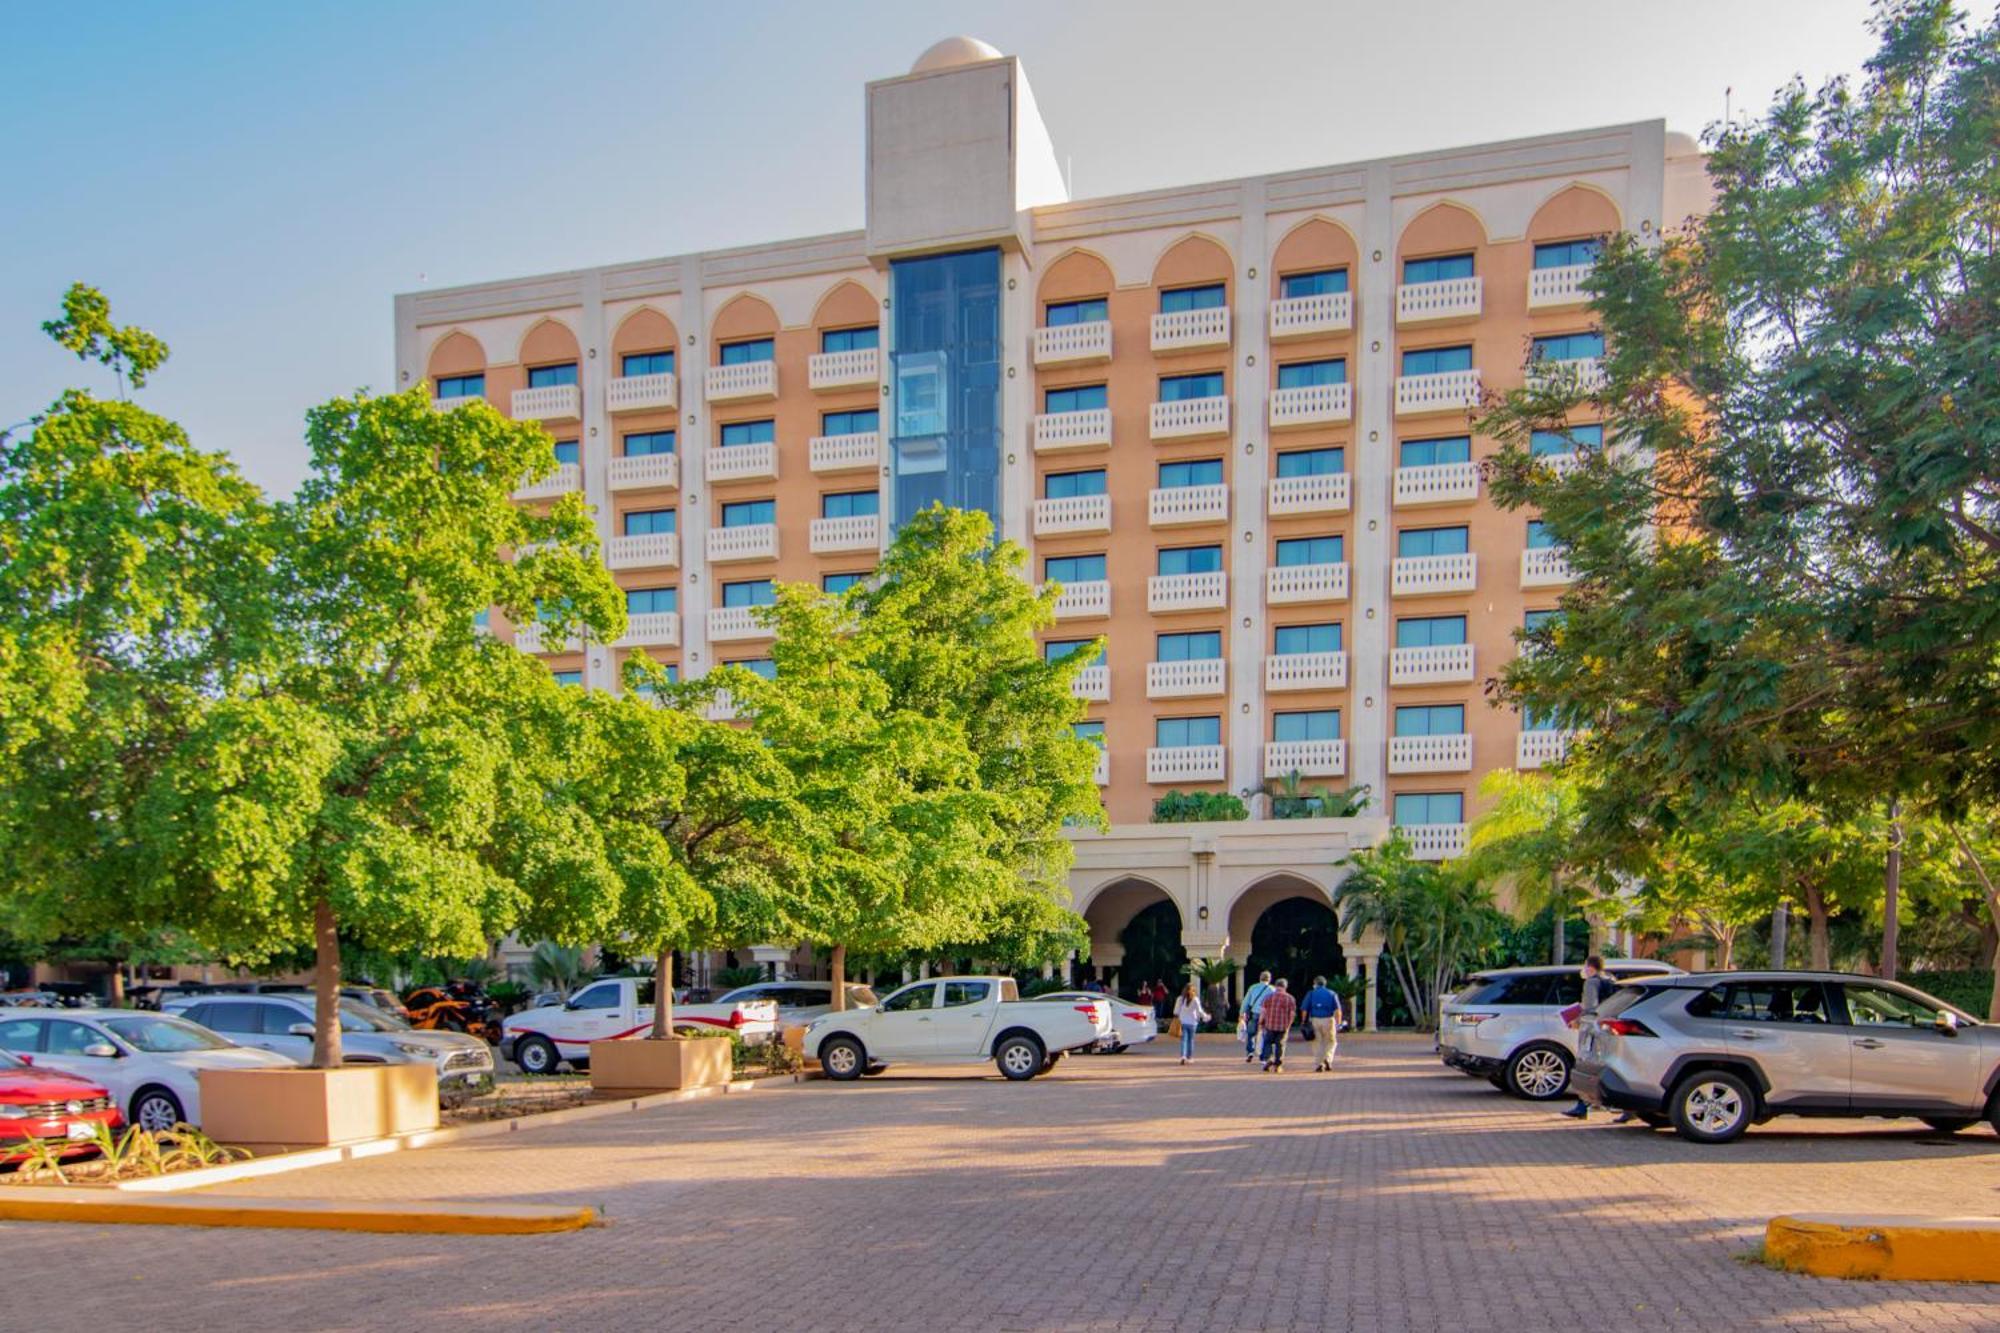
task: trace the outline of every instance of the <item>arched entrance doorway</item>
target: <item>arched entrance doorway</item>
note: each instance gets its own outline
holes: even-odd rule
[[[1252,974],[1268,969],[1276,976],[1290,978],[1293,993],[1304,993],[1316,976],[1339,978],[1346,972],[1337,919],[1329,906],[1317,899],[1297,895],[1272,904],[1259,915],[1252,931],[1248,969]]]
[[[1078,978],[1090,977],[1103,982],[1119,994],[1134,995],[1142,982],[1158,979],[1174,985],[1185,956],[1180,949],[1180,916],[1174,901],[1161,886],[1149,880],[1127,877],[1108,883],[1086,899],[1081,910],[1090,930],[1090,953],[1078,961],[1083,965]],[[1161,970],[1170,966],[1175,970],[1171,974]]]
[[[1182,924],[1180,913],[1173,901],[1164,899],[1139,911],[1119,935],[1124,957],[1119,973],[1118,993],[1128,996],[1135,995],[1142,983],[1161,982],[1170,990],[1178,990],[1185,982],[1186,951],[1181,942]]]

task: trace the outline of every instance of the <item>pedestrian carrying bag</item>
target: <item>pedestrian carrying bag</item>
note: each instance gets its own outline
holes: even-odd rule
[[[1183,1030],[1180,1017],[1176,1016],[1170,1019],[1167,1036],[1178,1038],[1181,1035]]]
[[[1307,1040],[1312,1040],[1315,1035],[1314,1023],[1310,1015],[1302,1015],[1300,1021],[1300,1028],[1302,1037]]]

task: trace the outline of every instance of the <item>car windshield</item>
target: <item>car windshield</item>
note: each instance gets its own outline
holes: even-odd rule
[[[103,1026],[139,1052],[165,1054],[230,1048],[233,1043],[195,1024],[167,1016],[105,1018]]]
[[[368,1006],[351,1001],[343,1001],[340,1006],[342,1031],[371,1032],[386,1032],[407,1030],[409,1025]]]

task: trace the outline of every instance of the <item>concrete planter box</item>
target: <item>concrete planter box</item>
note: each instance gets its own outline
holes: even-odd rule
[[[589,1070],[593,1090],[601,1094],[629,1095],[729,1084],[733,1073],[732,1042],[718,1038],[675,1038],[663,1040],[637,1039],[597,1041],[590,1043]]]
[[[220,1143],[248,1148],[261,1154],[288,1148],[327,1146],[436,1129],[439,1124],[439,1105],[435,1066],[425,1062],[393,1065],[347,1065],[337,1069],[206,1069],[199,1071],[204,1133]]]

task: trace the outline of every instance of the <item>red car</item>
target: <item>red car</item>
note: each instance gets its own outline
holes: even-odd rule
[[[18,1149],[27,1139],[55,1140],[67,1144],[60,1155],[69,1156],[94,1151],[95,1126],[102,1123],[115,1131],[123,1122],[115,1102],[104,1088],[81,1077],[35,1067],[13,1055],[0,1050],[0,1163],[16,1162],[24,1155]]]

